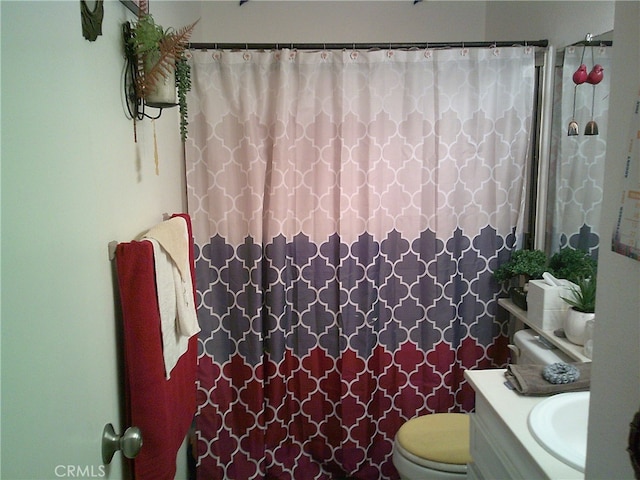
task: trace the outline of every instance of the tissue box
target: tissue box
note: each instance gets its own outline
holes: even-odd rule
[[[527,299],[528,309],[527,313],[528,321],[531,325],[544,330],[554,330],[562,327],[569,306],[561,297],[571,297],[571,291],[569,286],[552,286],[543,280],[529,280]]]

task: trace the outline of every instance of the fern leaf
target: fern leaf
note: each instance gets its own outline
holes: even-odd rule
[[[153,91],[157,83],[173,73],[175,64],[181,56],[188,45],[189,39],[195,27],[199,20],[176,31],[169,34],[159,42],[159,58],[152,68],[146,72],[144,70],[144,59],[138,58],[139,78],[138,93],[143,96],[147,92]]]

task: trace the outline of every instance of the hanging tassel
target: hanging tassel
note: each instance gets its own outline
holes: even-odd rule
[[[155,123],[155,119],[152,120],[153,127],[153,131],[154,151],[154,157],[155,163],[156,175],[159,175],[159,160],[157,144],[156,127]]]
[[[134,115],[133,119],[134,135],[134,143],[137,143],[137,125],[136,118]]]

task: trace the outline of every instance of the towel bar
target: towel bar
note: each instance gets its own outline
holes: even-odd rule
[[[108,243],[108,248],[109,258],[110,260],[114,260],[115,256],[115,254],[118,243],[117,241],[112,241]],[[162,216],[163,221],[166,221],[172,218],[171,214],[164,212]]]
[[[115,254],[118,243],[117,241],[110,241],[108,245],[109,258],[111,261],[114,260],[115,256]]]

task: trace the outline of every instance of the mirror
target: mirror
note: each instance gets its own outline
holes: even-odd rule
[[[568,46],[558,52],[555,71],[552,122],[551,149],[549,169],[549,181],[547,193],[546,232],[545,245],[547,254],[551,255],[566,247],[588,251],[593,258],[597,260],[601,237],[599,228],[603,191],[604,166],[607,140],[607,125],[612,51],[611,44],[612,31],[603,35]],[[601,73],[597,65],[602,67]]]

